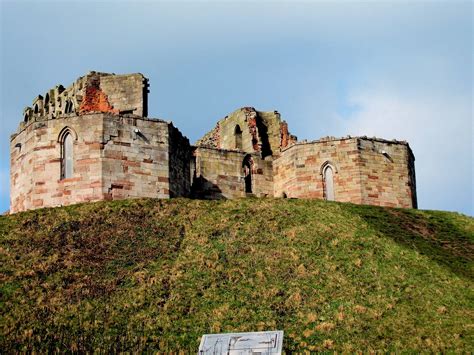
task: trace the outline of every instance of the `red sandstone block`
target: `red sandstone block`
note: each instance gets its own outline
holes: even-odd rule
[[[79,180],[83,179],[80,177],[76,177],[74,178],[70,178],[58,180],[58,183],[61,184],[65,184],[75,182],[81,181]]]
[[[121,163],[125,166],[141,167],[140,166],[141,162],[130,161],[126,160],[128,161],[124,161]]]
[[[378,180],[379,179],[378,176],[370,175],[369,174],[368,178],[374,180]]]
[[[113,150],[105,150],[105,156],[106,158],[117,159],[121,159],[123,155],[122,156],[122,152]]]
[[[147,176],[151,175],[151,172],[144,171],[140,170],[133,170],[132,173],[135,174],[143,175]]]
[[[85,143],[89,148],[90,149],[101,149],[103,145],[101,144],[103,143],[91,142],[85,142]]]
[[[77,165],[81,165],[88,164],[98,163],[99,161],[99,159],[97,158],[88,158],[84,159],[78,159],[77,161]]]
[[[37,151],[51,149],[55,148],[55,145],[50,145],[46,146],[42,146],[36,147],[32,150]]]
[[[304,182],[313,180],[313,177],[311,176],[301,176],[296,178],[297,182]]]

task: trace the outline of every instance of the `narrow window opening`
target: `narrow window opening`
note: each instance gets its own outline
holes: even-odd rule
[[[69,100],[66,101],[65,109],[65,113],[72,113],[73,111],[73,105],[71,101]]]
[[[62,150],[61,163],[61,179],[65,179],[73,177],[73,139],[71,134],[67,133],[64,138],[61,146]]]
[[[252,164],[251,157],[247,155],[244,159],[243,164],[244,176],[245,188],[245,192],[248,193],[252,193]]]
[[[333,201],[335,200],[334,191],[334,186],[333,171],[332,167],[329,165],[324,168],[323,174],[324,180],[324,185],[325,199],[329,201]]]
[[[49,113],[49,105],[50,97],[49,99],[49,94],[48,92],[45,96],[44,106],[45,112],[45,113]]]
[[[240,150],[242,150],[242,131],[239,125],[236,125],[234,133],[235,137],[235,149]]]

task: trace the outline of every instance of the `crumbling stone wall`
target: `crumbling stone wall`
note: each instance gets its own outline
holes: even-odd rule
[[[75,113],[81,115],[93,112],[100,112],[116,114],[132,114],[143,117],[147,117],[148,91],[148,80],[141,74],[114,75],[116,74],[92,72],[76,80],[72,85],[67,88],[61,85],[57,85],[56,87],[49,90],[44,95],[38,95],[33,101],[32,107],[25,107],[23,115],[23,121],[21,125],[25,126],[28,122],[41,119],[52,119],[67,114]]]
[[[296,137],[289,134],[286,122],[282,121],[280,115],[277,111],[267,112],[258,111],[251,107],[244,107],[235,111],[219,121],[214,129],[209,132],[195,144],[199,146],[230,150],[238,150],[251,153],[258,152],[263,158],[272,155],[278,155],[281,149],[296,142]],[[236,147],[236,126],[242,131],[241,138],[242,146]]]
[[[243,163],[247,155],[251,156],[252,194],[258,197],[273,196],[273,173],[271,160],[264,160],[257,154],[247,154],[243,152],[225,150],[203,147],[198,147],[195,151],[195,174],[193,186],[193,196],[200,198],[212,199],[231,198],[239,198],[247,196],[245,189],[245,175]]]
[[[414,155],[407,143],[366,137],[324,138],[316,141],[298,143],[277,111],[267,112],[258,111],[251,107],[242,107],[223,119],[193,147],[172,123],[157,119],[147,119],[148,80],[140,74],[122,75],[90,72],[67,88],[59,85],[33,100],[33,107],[25,109],[24,118],[16,134],[11,136],[11,212],[90,201],[145,197],[165,198],[183,196],[203,198],[236,198],[248,196],[333,199],[338,201],[397,207],[417,207]],[[72,171],[61,155],[71,156],[63,142],[68,133],[72,138]]]

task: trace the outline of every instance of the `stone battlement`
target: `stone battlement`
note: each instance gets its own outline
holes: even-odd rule
[[[132,114],[142,117],[147,117],[148,80],[141,74],[118,75],[91,71],[84,76],[77,79],[73,84],[66,88],[62,85],[58,85],[48,91],[43,95],[38,95],[33,101],[31,107],[26,107],[23,112],[23,121],[20,125],[19,130],[31,120],[51,119],[73,115],[82,115],[94,112],[99,112],[115,114]]]

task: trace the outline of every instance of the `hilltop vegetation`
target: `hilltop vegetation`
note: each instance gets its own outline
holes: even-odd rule
[[[474,347],[473,330],[474,310],[474,219],[455,213],[381,208],[311,200],[253,199],[218,201],[144,199],[77,205],[63,208],[45,209],[0,217],[0,273],[1,281],[0,326],[1,330],[0,347],[3,352],[26,351],[173,351],[196,352],[202,334],[214,332],[272,330],[285,330],[284,347],[286,352],[335,350],[339,351],[370,350],[391,351],[471,351]]]

